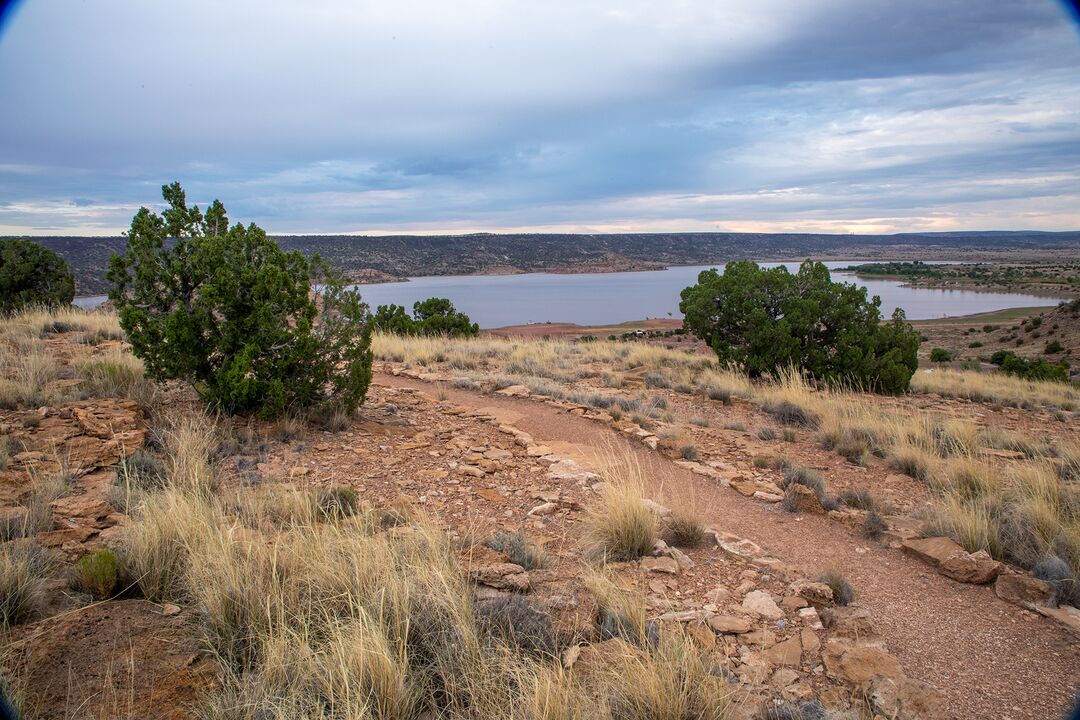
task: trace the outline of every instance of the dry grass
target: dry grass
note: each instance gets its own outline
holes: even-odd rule
[[[0,544],[0,630],[26,619],[31,614],[38,599],[49,568],[52,561],[41,548],[30,540],[18,540]]]
[[[1067,410],[1080,409],[1080,388],[1066,383],[1028,381],[998,372],[985,373],[934,368],[936,369],[917,372],[912,379],[912,389],[917,392],[932,393],[950,397],[957,397],[977,401],[1024,407],[1033,405],[1052,406]]]
[[[16,338],[14,350],[0,345],[0,408],[11,409],[19,407],[34,407],[54,401],[59,397],[59,392],[47,385],[57,378],[60,372],[60,367],[43,342],[35,338]]]
[[[221,438],[221,433],[215,418],[200,414],[173,414],[161,420],[160,439],[165,451],[165,466],[167,481],[170,486],[194,494],[210,494],[216,486],[216,472],[212,460]]]
[[[76,374],[82,380],[81,391],[93,397],[117,397],[134,399],[147,407],[152,405],[156,389],[152,382],[146,379],[142,362],[131,354],[119,348],[112,348],[105,352],[83,359],[76,364]]]
[[[645,481],[641,467],[632,455],[605,462],[601,476],[604,482],[603,498],[600,506],[588,509],[585,520],[585,544],[592,555],[607,560],[623,561],[636,559],[650,552],[658,538],[658,522],[653,512],[645,503]]]

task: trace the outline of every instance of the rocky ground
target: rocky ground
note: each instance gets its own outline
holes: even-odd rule
[[[791,440],[758,438],[769,421],[737,398],[730,406],[674,391],[662,391],[673,421],[649,428],[576,403],[533,397],[522,387],[493,394],[452,387],[449,374],[380,363],[368,400],[355,420],[339,431],[264,423],[235,423],[220,452],[221,492],[256,492],[269,487],[352,487],[373,507],[405,505],[421,510],[455,539],[480,604],[524,593],[550,616],[565,649],[559,660],[572,672],[585,674],[627,649],[600,624],[580,541],[586,513],[598,506],[616,457],[633,457],[643,470],[657,516],[690,497],[708,523],[703,543],[680,549],[662,541],[641,561],[609,564],[608,575],[618,586],[644,594],[650,627],[683,626],[729,680],[737,718],[765,717],[770,708],[817,701],[840,717],[925,718],[1047,718],[1060,716],[1080,681],[1080,649],[1074,615],[1046,607],[1046,589],[1028,576],[939,540],[917,540],[912,519],[927,502],[925,486],[874,461],[864,467],[848,463],[800,434]],[[199,643],[199,608],[154,604],[131,596],[98,603],[70,588],[61,569],[29,621],[14,627],[5,642],[44,717],[189,717],[199,693],[215,684],[216,668]],[[69,479],[50,505],[53,521],[33,537],[64,565],[100,546],[122,544],[126,518],[113,490],[119,458],[155,441],[141,407],[129,400],[93,399],[0,411],[0,430],[14,450],[0,475],[0,520],[16,524],[28,511],[37,476],[60,473]],[[831,492],[870,487],[893,509],[890,532],[879,542],[860,535],[862,516],[850,509],[827,514],[808,497],[797,514],[780,510],[779,473],[754,459],[780,453],[827,476]],[[969,403],[916,396],[887,402],[965,415],[977,411],[989,422],[1020,431],[1041,426],[1039,416],[1013,409],[989,410]],[[520,532],[550,558],[543,568],[527,569],[483,543],[499,531]],[[839,570],[855,585],[855,603],[843,607],[818,577],[825,570]],[[171,389],[166,404],[191,403],[184,389]],[[64,346],[57,356],[108,349]],[[664,436],[665,427],[678,429],[678,443]],[[682,457],[686,441],[697,449],[693,458]],[[630,372],[626,392],[642,385]],[[1071,428],[1053,426],[1050,433],[1068,434]]]

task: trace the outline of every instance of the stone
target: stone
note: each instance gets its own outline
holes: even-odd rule
[[[801,678],[797,671],[787,667],[781,667],[774,672],[770,680],[770,685],[775,688],[784,688],[796,683]]]
[[[824,628],[816,608],[810,607],[799,610],[798,614],[807,627],[816,630],[820,630]]]
[[[1056,608],[1041,606],[1035,606],[1036,612],[1052,620],[1065,628],[1080,638],[1080,610],[1075,607],[1066,605],[1062,605]]]
[[[752,498],[769,503],[778,503],[784,500],[784,496],[778,493],[772,493],[760,490],[753,493]]]
[[[742,656],[742,663],[735,671],[741,682],[756,685],[762,685],[766,683],[772,673],[773,669],[772,665],[763,657],[760,654],[754,653]]]
[[[715,615],[708,618],[706,622],[710,628],[719,633],[728,634],[743,634],[749,632],[752,626],[750,620],[744,616],[724,615]]]
[[[949,538],[943,537],[930,537],[928,538],[914,538],[903,541],[902,546],[904,551],[933,566],[937,567],[946,559],[958,553],[966,555],[966,550]]]
[[[804,627],[800,633],[800,638],[803,649],[809,653],[813,653],[817,651],[821,645],[820,640],[814,630],[809,627]]]
[[[472,568],[469,573],[470,577],[474,582],[498,589],[505,589],[523,592],[527,591],[530,586],[529,574],[519,565],[511,563],[493,563],[488,565]]]
[[[675,575],[679,574],[681,570],[678,562],[672,558],[668,557],[646,557],[641,558],[640,564],[643,571],[648,572],[665,573]]]
[[[706,593],[706,599],[711,603],[719,605],[728,602],[732,596],[730,591],[725,586],[717,586]]]
[[[667,549],[667,555],[677,562],[681,569],[692,569],[695,565],[693,560],[678,548],[671,547]]]
[[[529,516],[545,516],[554,513],[558,507],[557,503],[551,502],[547,502],[536,506],[529,510],[527,514]]]
[[[94,519],[106,516],[112,512],[112,508],[104,497],[87,494],[64,497],[53,501],[50,505],[55,515],[72,518],[87,518]]]
[[[809,604],[806,599],[798,595],[785,595],[781,601],[780,606],[787,610],[796,610],[806,608]]]
[[[1053,593],[1053,589],[1048,583],[1026,574],[1010,572],[998,575],[994,587],[995,593],[999,598],[1008,602],[1020,605],[1048,605]]]
[[[526,448],[526,454],[530,457],[541,457],[552,454],[552,449],[545,445],[528,445]]]
[[[309,474],[310,470],[307,466],[296,466],[291,468],[289,472],[289,478],[298,478],[306,476]]]
[[[841,638],[863,643],[878,636],[870,618],[869,610],[856,606],[824,608],[820,613],[824,626],[830,630],[830,636],[834,638]]]
[[[181,612],[181,608],[177,605],[169,603],[162,604],[162,615],[167,617],[177,615]]]
[[[802,682],[797,682],[784,688],[781,692],[781,697],[786,701],[796,705],[811,701],[815,695],[813,689],[809,684]]]
[[[825,514],[826,510],[822,504],[820,499],[814,490],[799,483],[791,483],[785,491],[791,505],[786,507],[792,507],[798,512],[813,514]]]
[[[511,385],[496,391],[496,394],[511,397],[528,397],[530,393],[529,389],[523,385]]]
[[[875,646],[855,645],[840,641],[832,641],[826,645],[823,660],[828,676],[864,690],[874,678],[897,678],[903,675],[899,660],[884,650]]]
[[[700,621],[694,621],[686,624],[686,631],[688,635],[695,644],[704,649],[709,650],[713,649],[716,645],[716,636],[712,628],[705,623]]]
[[[797,580],[788,587],[795,594],[800,596],[813,605],[820,606],[831,604],[834,600],[832,587],[824,583],[805,580]]]
[[[477,488],[475,493],[479,496],[491,502],[498,502],[506,499],[505,497],[499,492],[489,488]]]
[[[458,467],[458,472],[459,474],[476,478],[482,478],[486,476],[486,472],[482,468],[472,465],[465,464]]]
[[[1002,564],[994,559],[985,551],[981,550],[974,553],[961,552],[952,554],[940,562],[939,569],[943,574],[959,582],[975,584],[986,584],[995,580],[1000,572]]]
[[[782,618],[785,615],[768,593],[760,590],[756,590],[747,594],[742,603],[743,608],[765,618],[774,620]]]
[[[775,665],[794,667],[798,667],[801,662],[802,647],[800,637],[797,635],[793,637],[776,644],[764,652],[764,657]]]
[[[878,715],[887,717],[893,720],[944,720],[947,716],[944,698],[926,684],[906,677],[880,677],[871,681],[867,699],[871,707]]]

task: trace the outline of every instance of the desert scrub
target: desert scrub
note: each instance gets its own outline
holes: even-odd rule
[[[1027,380],[997,372],[984,373],[935,368],[933,372],[918,372],[912,379],[912,390],[921,393],[933,393],[945,396],[964,398],[979,402],[1018,406],[1025,402],[1045,406],[1055,406],[1068,410],[1080,406],[1080,387],[1065,383]]]
[[[55,562],[35,543],[29,540],[17,540],[0,544],[0,630],[24,620],[30,615],[39,596],[47,574]]]
[[[876,508],[872,507],[868,509],[862,525],[862,531],[863,535],[871,539],[879,539],[888,529],[888,525],[880,515]]]
[[[522,529],[512,533],[504,531],[499,531],[486,541],[485,545],[494,550],[506,554],[510,562],[518,565],[527,570],[544,568],[550,566],[550,558],[542,548],[528,542]]]
[[[98,600],[111,598],[118,585],[122,573],[119,558],[110,548],[102,548],[92,553],[84,556],[75,563],[72,569],[74,588],[89,593]]]
[[[20,501],[20,506],[26,512],[12,516],[0,525],[0,541],[34,536],[38,533],[51,530],[53,526],[53,515],[51,503],[65,494],[70,489],[72,474],[62,461],[56,460],[56,469],[46,471],[35,468],[30,470],[31,489],[28,495]]]
[[[777,429],[771,426],[767,426],[760,429],[757,434],[758,439],[765,441],[771,441],[776,440],[779,436]]]
[[[803,466],[787,466],[784,471],[782,481],[782,487],[786,489],[789,485],[798,484],[810,488],[817,495],[819,499],[824,499],[826,492],[826,487],[824,479],[811,469]]]
[[[355,515],[360,507],[359,495],[356,489],[350,486],[336,486],[317,490],[315,498],[315,509],[317,517],[326,522],[331,522]]]
[[[842,573],[836,570],[831,570],[822,574],[818,577],[818,581],[829,586],[832,591],[834,602],[839,605],[846,606],[855,600],[855,594],[854,590]]]

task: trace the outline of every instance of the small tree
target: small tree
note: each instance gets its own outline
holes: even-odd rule
[[[952,354],[948,349],[940,347],[936,347],[931,350],[930,357],[930,361],[937,363],[950,362],[952,359]]]
[[[832,282],[828,269],[820,263],[805,261],[795,275],[783,267],[765,269],[750,261],[729,262],[722,274],[713,269],[700,273],[697,284],[682,291],[680,309],[685,315],[684,326],[710,344],[722,363],[735,363],[744,367],[752,377],[775,372],[794,365],[814,377],[854,381],[879,391],[897,393],[905,391],[917,367],[917,351],[920,339],[907,322],[901,309],[894,312],[891,322],[881,325],[879,297],[867,298],[866,288]]]
[[[366,307],[355,290],[346,290],[342,278],[328,269],[318,257],[309,261],[297,252],[285,253],[254,224],[229,226],[224,206],[215,200],[204,216],[197,207],[188,208],[179,182],[161,188],[169,207],[160,216],[144,207],[133,218],[124,255],[113,255],[108,276],[113,285],[109,295],[118,310],[121,324],[134,350],[154,379],[186,379],[212,404],[235,413],[256,412],[265,417],[278,416],[287,409],[332,406],[352,411],[363,401],[371,378],[370,323]]]
[[[438,335],[450,337],[464,337],[477,335],[479,331],[478,324],[472,322],[466,314],[456,311],[451,301],[445,298],[430,298],[413,304],[413,317],[408,316],[404,307],[394,304],[377,306],[373,319],[373,323],[376,329],[384,332],[401,335]]]
[[[53,251],[31,241],[23,239],[1,239],[0,244],[0,312],[5,313],[16,311],[28,305],[60,306],[71,304],[75,294],[75,284],[73,275],[66,261]]]

